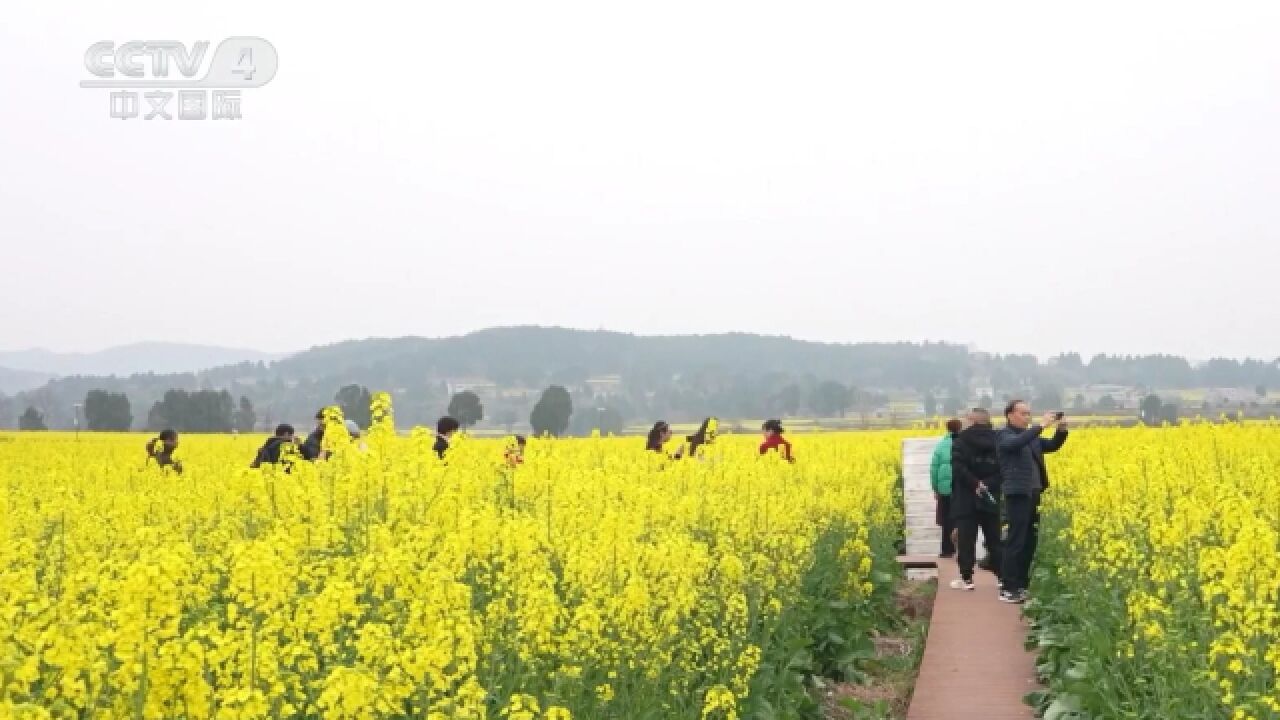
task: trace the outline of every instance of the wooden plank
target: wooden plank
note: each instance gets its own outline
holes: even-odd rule
[[[1039,688],[1034,672],[1035,656],[1022,647],[1027,631],[1019,606],[998,602],[995,576],[981,571],[974,576],[977,587],[974,591],[953,590],[948,583],[959,576],[954,561],[941,561],[938,572],[939,584],[921,666],[906,720],[1032,720],[1035,716],[1033,710],[1022,701],[1024,695]]]
[[[936,525],[935,503],[929,478],[929,469],[933,451],[941,437],[937,436],[925,438],[904,438],[902,445],[904,492],[904,534],[906,555],[937,555],[941,539],[941,529]]]

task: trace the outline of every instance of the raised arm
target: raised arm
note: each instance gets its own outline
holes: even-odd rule
[[[1043,431],[1043,427],[1038,424],[1033,424],[1021,432],[1016,434],[1000,432],[997,445],[999,450],[1007,452],[1011,452],[1019,449],[1029,444],[1040,437]]]
[[[1044,453],[1049,453],[1056,452],[1065,444],[1068,434],[1067,428],[1059,425],[1053,437],[1048,439],[1040,438],[1041,448]]]

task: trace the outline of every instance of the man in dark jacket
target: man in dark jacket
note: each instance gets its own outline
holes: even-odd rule
[[[1030,407],[1025,401],[1013,400],[1005,407],[1006,425],[997,434],[997,448],[1002,480],[1002,489],[1008,521],[1008,536],[1003,550],[1001,602],[1020,603],[1026,599],[1030,570],[1037,544],[1039,517],[1038,509],[1041,493],[1050,486],[1043,454],[1058,451],[1066,441],[1068,432],[1062,413],[1046,413],[1041,424],[1032,424]],[[1055,428],[1055,434],[1050,440],[1041,437],[1045,428]]]
[[[996,432],[992,426],[989,411],[975,407],[967,417],[967,427],[960,431],[952,443],[951,463],[952,467],[952,487],[951,506],[952,518],[958,534],[957,561],[961,577],[951,583],[952,588],[966,590],[974,590],[973,574],[975,561],[977,532],[981,528],[991,566],[999,574],[1001,552],[1000,547],[999,494],[1001,490],[1000,470],[996,450]]]
[[[258,468],[263,464],[275,464],[281,461],[283,446],[295,443],[295,432],[294,427],[288,424],[281,424],[276,427],[274,436],[268,439],[258,451],[251,465],[252,468]]]
[[[313,461],[321,458],[323,451],[323,438],[325,426],[324,413],[323,408],[315,414],[316,425],[315,429],[311,432],[301,445],[300,450],[304,459]]]

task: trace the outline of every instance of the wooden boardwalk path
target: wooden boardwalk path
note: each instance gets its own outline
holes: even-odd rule
[[[938,559],[940,533],[934,518],[934,502],[928,475],[929,461],[938,437],[904,439],[903,460],[906,553],[898,562],[911,572],[924,573],[932,560],[937,562],[938,587],[921,666],[907,716],[908,720],[1032,720],[1035,716],[1033,709],[1021,701],[1025,694],[1039,688],[1034,675],[1035,655],[1022,649],[1027,630],[1018,606],[998,602],[995,576],[979,570],[974,577],[978,587],[973,591],[952,590],[948,583],[959,576],[954,559]]]
[[[1034,675],[1035,655],[1022,647],[1028,629],[1020,615],[1020,606],[998,602],[995,576],[979,570],[974,577],[977,587],[974,591],[953,590],[948,584],[959,575],[954,560],[938,560],[938,588],[921,666],[907,716],[907,720],[1032,720],[1036,714],[1022,701],[1023,696],[1039,687]]]

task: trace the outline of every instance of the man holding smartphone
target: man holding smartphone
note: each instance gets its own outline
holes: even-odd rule
[[[1019,604],[1026,600],[1030,569],[1037,545],[1039,517],[1038,509],[1041,493],[1050,486],[1043,454],[1059,451],[1067,439],[1068,431],[1063,412],[1047,412],[1040,423],[1032,423],[1030,406],[1024,400],[1013,400],[1005,407],[1006,425],[998,432],[996,445],[1002,479],[1001,490],[1004,497],[1008,524],[1008,532],[1002,559],[1000,601]],[[1045,428],[1054,428],[1055,432],[1051,440],[1041,437]]]

